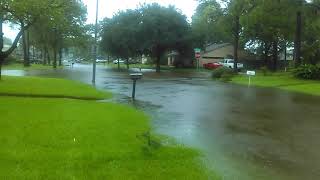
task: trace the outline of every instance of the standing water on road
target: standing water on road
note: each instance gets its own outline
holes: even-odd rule
[[[151,116],[153,128],[158,132],[173,137],[179,142],[202,150],[210,166],[221,174],[225,179],[258,180],[299,180],[303,179],[310,180],[318,179],[320,175],[320,123],[319,119],[320,115],[319,107],[320,103],[320,98],[306,95],[271,89],[253,88],[216,82],[212,81],[208,77],[198,73],[173,73],[169,72],[158,74],[151,71],[145,73],[143,79],[137,82],[136,102],[132,103],[129,97],[131,93],[132,83],[127,72],[120,72],[102,67],[98,67],[96,87],[111,91],[115,94],[115,100],[119,102],[131,103],[138,108],[143,110]],[[91,79],[91,67],[84,65],[77,65],[72,69],[67,69],[47,71],[5,71],[4,74],[64,78],[83,81],[89,83]]]

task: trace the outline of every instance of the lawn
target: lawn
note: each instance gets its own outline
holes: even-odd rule
[[[14,64],[5,65],[1,68],[4,70],[44,70],[53,69],[53,67],[51,66],[39,64],[31,64],[31,66],[29,67],[24,67],[23,64],[19,63],[12,63]],[[58,67],[56,68],[64,68],[62,67],[56,66]]]
[[[129,107],[113,103],[95,102],[97,101],[60,98],[53,98],[9,97],[0,95],[0,112],[1,116],[0,125],[0,179],[48,179],[98,179],[178,179],[219,179],[200,162],[201,155],[198,151],[171,143],[161,143],[167,138],[160,138],[155,135],[149,136],[150,132],[149,118],[141,112]],[[5,86],[13,82],[12,87],[6,90],[12,90],[14,85],[16,85],[15,93],[25,95],[24,90],[21,85],[30,80],[34,89],[33,94],[45,95],[55,92],[50,88],[65,86],[70,86],[66,89],[59,90],[60,94],[64,91],[66,93],[74,92],[75,97],[82,97],[86,99],[90,97],[101,97],[99,92],[85,85],[68,81],[54,79],[22,78],[5,77],[0,83],[0,91],[6,93]],[[85,97],[83,94],[84,88],[89,89]],[[41,86],[47,84],[47,89]]]
[[[67,80],[59,79],[48,78],[46,79],[42,78],[30,77],[19,77],[3,76],[0,82],[0,95],[9,95],[28,96],[32,97],[36,96],[47,97],[64,97],[68,98],[89,99],[103,99],[111,97],[111,93],[99,91],[92,87],[81,83]]]
[[[257,76],[252,77],[251,82],[253,86],[264,87],[268,87],[277,88],[285,90],[297,92],[314,95],[320,95],[320,81],[306,80],[298,79],[294,77],[289,73],[279,72],[281,73],[272,73],[268,74],[265,76],[260,73],[257,74]],[[248,76],[244,75],[238,75],[233,78],[232,81],[234,83],[246,85],[248,84]]]

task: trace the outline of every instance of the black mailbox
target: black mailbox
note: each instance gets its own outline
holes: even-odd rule
[[[136,81],[142,79],[143,74],[141,73],[134,73],[130,74],[131,79],[133,80],[133,84],[132,97],[133,101],[135,99],[135,95],[136,85]]]

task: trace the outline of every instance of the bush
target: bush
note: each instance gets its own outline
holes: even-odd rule
[[[228,80],[232,80],[231,79],[234,74],[233,69],[232,69],[225,67],[220,67],[218,68],[214,70],[213,69],[212,76],[215,79],[220,79],[220,78],[224,81]]]
[[[301,66],[293,71],[293,73],[295,77],[305,79],[320,80],[320,65],[312,65],[309,64]]]
[[[268,71],[269,71],[267,66],[262,66],[260,69],[263,75],[263,76],[267,76],[268,75]]]
[[[6,65],[18,62],[18,59],[12,56],[10,56],[5,59],[3,64]]]

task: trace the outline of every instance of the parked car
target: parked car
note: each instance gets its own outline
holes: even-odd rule
[[[218,64],[220,64],[224,66],[229,68],[234,69],[234,59],[227,59],[223,60],[223,61]],[[237,68],[239,69],[241,69],[245,66],[241,63],[237,63]]]
[[[106,63],[107,61],[108,60],[98,59],[95,61],[98,63]]]
[[[124,64],[126,62],[123,60],[114,60],[113,63],[115,64],[119,64],[117,63],[121,64]]]
[[[217,63],[207,63],[202,66],[206,69],[215,69],[219,67],[222,67],[224,65]]]

